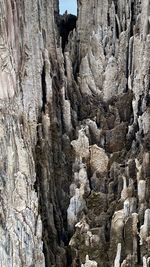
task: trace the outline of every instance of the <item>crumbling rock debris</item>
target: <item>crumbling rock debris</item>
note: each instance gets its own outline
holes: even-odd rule
[[[113,267],[148,267],[150,263],[150,106],[149,86],[150,80],[150,0],[78,0],[78,13],[77,17],[70,14],[59,15],[59,0],[0,0],[0,163],[0,266],[5,267]]]

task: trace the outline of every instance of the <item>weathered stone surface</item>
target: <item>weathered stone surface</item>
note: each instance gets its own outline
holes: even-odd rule
[[[112,130],[106,131],[106,148],[109,153],[117,152],[123,150],[121,149],[125,148],[126,144],[126,140],[127,126],[125,123],[121,123],[121,124],[117,126],[113,129]]]
[[[101,148],[96,145],[94,145],[90,147],[90,161],[91,169],[92,167],[93,171],[96,171],[100,173],[103,173],[107,172],[108,162],[109,160],[107,155],[104,150],[104,149]]]
[[[86,261],[85,264],[82,264],[81,267],[97,267],[97,263],[98,262],[89,260],[88,254],[86,257]]]
[[[87,136],[85,134],[83,129],[82,129],[80,130],[79,131],[79,135],[77,140],[73,140],[71,143],[71,144],[73,147],[75,151],[77,157],[78,156],[80,158],[85,158],[86,160],[89,156],[89,140]]]
[[[132,118],[132,102],[133,96],[132,92],[129,91],[129,92],[122,94],[119,96],[117,101],[116,106],[117,106],[120,118],[120,120],[126,122],[127,120],[130,124],[130,122]]]
[[[150,75],[149,71],[150,65],[150,5],[149,0],[96,0],[78,0],[78,16],[67,15],[59,16],[59,0],[0,0],[0,153],[0,264],[4,267],[52,267],[77,267],[81,266],[90,267],[149,267],[150,257],[150,160],[149,156],[150,148],[150,105],[149,89]]]

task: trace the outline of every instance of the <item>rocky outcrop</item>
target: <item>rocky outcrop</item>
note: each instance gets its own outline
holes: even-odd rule
[[[1,16],[0,25],[0,131],[1,153],[0,176],[0,197],[1,201],[0,216],[0,262],[2,267],[29,267],[34,266],[39,267],[50,266],[63,267],[67,266],[106,267],[149,266],[150,258],[150,167],[150,150],[149,146],[150,134],[149,102],[150,64],[149,54],[150,48],[150,4],[148,0],[118,0],[78,1],[78,16],[68,15],[59,16],[59,4],[57,0],[0,0],[0,12]]]

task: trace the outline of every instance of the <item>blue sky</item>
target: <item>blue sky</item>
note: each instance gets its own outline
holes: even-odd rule
[[[68,13],[75,14],[76,16],[77,12],[77,0],[59,0],[60,15],[61,14],[63,14],[67,9]]]

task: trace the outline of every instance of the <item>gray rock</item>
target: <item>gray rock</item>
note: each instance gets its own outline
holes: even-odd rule
[[[134,266],[138,267],[149,266],[150,251],[149,216],[150,202],[149,198],[150,180],[149,156],[150,146],[150,98],[149,94],[150,42],[150,4],[148,0],[123,0],[102,0],[96,1],[78,0],[78,17],[66,14],[59,16],[59,0],[24,0],[20,1],[10,0],[0,0],[0,162],[0,266],[7,267],[81,266],[114,267]]]

